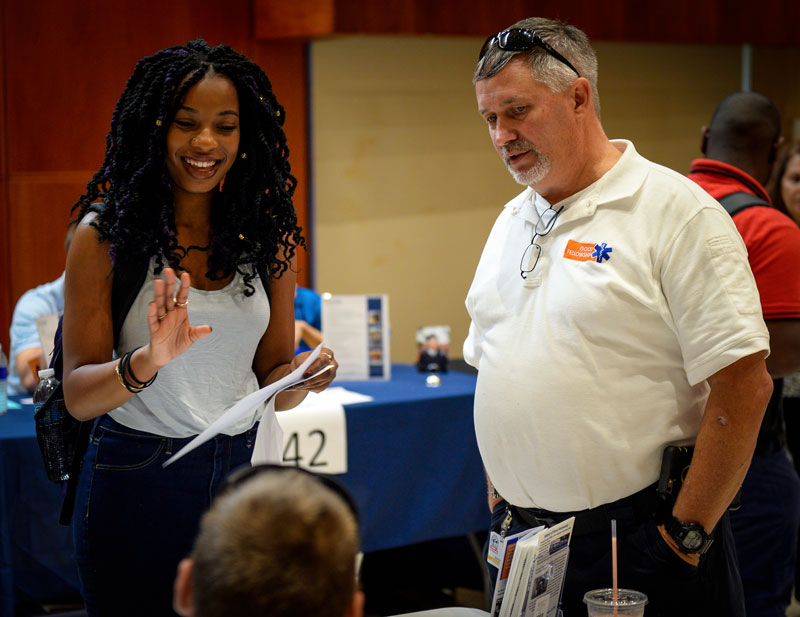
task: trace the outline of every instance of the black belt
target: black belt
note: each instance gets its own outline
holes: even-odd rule
[[[609,508],[628,507],[632,509],[637,520],[643,521],[653,519],[665,503],[656,491],[656,483],[636,493],[616,501],[593,508],[580,511],[566,512],[555,512],[534,508],[525,508],[514,506],[510,506],[513,515],[517,516],[527,524],[533,527],[544,525],[550,527],[572,517],[576,517],[572,533],[573,537],[597,533],[609,532],[611,517],[608,512]]]

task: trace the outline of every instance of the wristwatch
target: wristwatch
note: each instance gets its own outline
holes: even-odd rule
[[[665,527],[668,534],[673,538],[681,552],[688,554],[701,554],[705,553],[713,541],[712,537],[706,533],[702,525],[698,523],[684,523],[673,516]]]

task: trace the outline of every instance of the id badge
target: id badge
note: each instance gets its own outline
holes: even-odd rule
[[[487,558],[487,563],[499,569],[501,565],[502,556],[504,551],[505,542],[505,538],[495,531],[491,531],[489,538]]]

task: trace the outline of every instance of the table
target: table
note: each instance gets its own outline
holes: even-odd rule
[[[345,406],[348,444],[348,473],[338,476],[352,493],[360,510],[363,550],[367,552],[404,546],[434,539],[459,536],[487,529],[489,523],[483,470],[475,439],[472,410],[476,376],[457,372],[443,374],[440,388],[425,387],[425,376],[409,365],[393,365],[391,381],[359,382],[338,382],[334,384],[374,397],[371,402]],[[35,435],[31,405],[0,416],[0,615],[12,617],[14,604],[22,600],[77,596],[78,580],[72,557],[71,530],[57,524],[60,503],[60,487],[46,479]]]

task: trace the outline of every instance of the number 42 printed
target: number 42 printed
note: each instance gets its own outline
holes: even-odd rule
[[[320,429],[314,429],[308,433],[307,438],[301,439],[300,434],[296,432],[289,434],[284,433],[284,447],[282,459],[284,464],[291,464],[298,467],[306,467],[312,469],[316,468],[321,471],[328,467],[328,463],[324,458],[323,453],[325,449],[326,436],[324,431]],[[308,456],[303,456],[313,449],[313,454],[306,464],[302,464]],[[316,447],[310,443],[314,438],[318,438]]]
[[[345,412],[341,405],[337,408],[308,406],[301,405],[295,409],[277,413],[277,419],[283,430],[283,464],[306,468],[313,471],[331,474],[347,473],[347,445]]]

